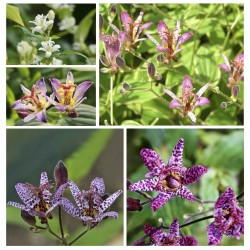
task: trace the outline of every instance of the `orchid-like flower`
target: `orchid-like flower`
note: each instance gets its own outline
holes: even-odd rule
[[[181,138],[173,150],[170,158],[167,164],[164,163],[158,154],[154,151],[150,149],[145,148],[141,150],[140,154],[145,164],[148,168],[151,171],[144,176],[148,179],[141,180],[129,186],[128,189],[132,191],[153,191],[159,193],[157,197],[151,200],[151,207],[154,212],[161,207],[169,201],[172,197],[177,196],[187,199],[192,202],[196,199],[195,198],[191,191],[185,186],[197,182],[203,174],[207,172],[207,168],[201,165],[194,166],[188,169],[183,166],[182,160],[184,144],[184,139]]]
[[[45,56],[46,58],[50,58],[53,52],[59,51],[59,50],[61,46],[57,44],[55,44],[55,42],[51,40],[51,36],[48,41],[43,41],[41,42],[42,48],[41,46],[38,50],[44,51],[45,52]]]
[[[162,21],[161,20],[158,24],[158,34],[162,43],[162,45],[159,44],[152,36],[147,33],[146,34],[149,39],[153,42],[155,43],[158,52],[160,52],[164,53],[165,57],[165,59],[164,63],[169,64],[172,58],[176,63],[178,61],[177,54],[177,53],[181,51],[180,45],[187,41],[192,35],[191,31],[180,36],[180,20],[177,20],[176,26],[173,31],[170,31],[170,30],[166,24]]]
[[[224,234],[227,236],[237,238],[235,239],[240,239],[241,235],[244,234],[244,211],[242,207],[238,206],[238,202],[232,189],[228,187],[224,193],[219,197],[215,204],[213,216],[214,216],[215,221],[208,226],[207,229],[208,241],[209,245],[215,245],[220,243]]]
[[[190,78],[187,76],[185,76],[182,83],[182,96],[179,98],[171,91],[165,88],[162,90],[168,95],[174,99],[169,103],[169,108],[176,108],[180,110],[181,110],[183,119],[187,115],[189,116],[193,123],[196,123],[196,117],[194,113],[193,112],[196,106],[202,106],[210,103],[209,99],[205,97],[201,97],[202,95],[207,89],[210,85],[210,83],[205,84],[196,94],[193,93],[194,89],[191,82]]]
[[[32,90],[31,91],[26,88],[21,84],[20,85],[21,88],[24,94],[24,98],[23,96],[20,100],[18,100],[12,105],[12,109],[18,110],[17,111],[19,116],[21,119],[22,117],[24,122],[28,122],[34,119],[40,122],[47,122],[46,115],[46,109],[50,106],[51,102],[47,100],[50,98],[46,96],[47,88],[46,90],[46,85],[44,79],[43,77],[42,79],[38,80],[37,83],[32,86]]]
[[[66,183],[60,186],[57,190],[52,199],[51,197],[52,195],[49,190],[54,186],[48,179],[46,172],[42,172],[40,180],[40,186],[36,187],[31,184],[27,183],[19,183],[15,186],[17,193],[20,198],[24,203],[24,205],[17,202],[8,201],[8,205],[13,206],[22,210],[28,212],[29,215],[34,216],[38,216],[42,223],[47,223],[47,219],[53,219],[51,212],[58,204],[61,198],[62,194],[64,190],[68,184]]]
[[[144,226],[144,232],[147,234],[151,234],[150,237],[150,245],[159,246],[197,246],[198,244],[197,240],[192,236],[180,236],[180,232],[179,223],[177,218],[175,218],[171,224],[169,229],[169,233],[167,233],[161,230],[157,230],[156,227],[154,227],[147,225]]]
[[[96,177],[91,183],[90,190],[86,191],[84,190],[80,191],[76,184],[69,180],[69,186],[73,197],[75,201],[77,206],[73,205],[68,199],[62,198],[60,202],[61,207],[69,214],[72,216],[82,220],[83,225],[90,225],[90,227],[94,227],[102,220],[106,217],[111,217],[118,218],[118,213],[114,211],[106,211],[122,192],[123,191],[119,190],[105,199],[105,185],[103,179]]]
[[[243,67],[244,65],[244,54],[240,54],[236,56],[235,60],[232,61],[233,65],[233,70],[231,70],[231,67],[228,58],[227,58],[224,53],[222,56],[223,56],[225,63],[226,64],[219,64],[218,66],[223,70],[228,73],[229,79],[228,77],[228,82],[227,86],[230,88],[231,88],[239,83],[239,81],[243,79],[244,77]]]
[[[52,26],[53,26],[54,20],[55,19],[48,18],[51,16],[45,15],[45,16],[42,14],[38,14],[35,18],[35,20],[33,21],[28,21],[31,23],[35,24],[35,27],[31,28],[33,35],[36,31],[37,32],[41,34],[43,34],[46,30]]]
[[[54,78],[49,79],[51,83],[54,94],[58,101],[52,100],[51,101],[60,112],[62,112],[66,111],[70,117],[77,117],[77,113],[75,109],[77,107],[85,100],[88,98],[83,96],[85,95],[84,94],[93,83],[89,81],[87,81],[83,82],[78,85],[74,84],[74,80],[72,72],[68,72],[66,82],[66,84],[60,83],[62,82],[58,79]]]
[[[122,45],[125,39],[125,33],[123,32],[119,32],[119,34],[115,34],[109,35],[100,34],[100,39],[104,42],[106,49],[108,57],[107,59],[105,56],[100,57],[102,58],[101,60],[104,65],[105,66],[110,69],[112,73],[116,73],[119,69],[119,65],[117,65],[116,59],[121,56]]]
[[[121,11],[121,20],[124,31],[126,35],[126,38],[123,45],[125,46],[125,50],[128,51],[132,50],[130,49],[136,47],[136,43],[140,41],[145,40],[144,38],[140,39],[139,38],[140,34],[145,30],[150,27],[153,23],[151,22],[147,22],[149,23],[142,24],[142,19],[144,14],[142,11],[134,22],[133,18],[127,12],[123,11],[122,13]],[[119,30],[114,24],[110,23],[110,25],[119,35],[120,31]]]

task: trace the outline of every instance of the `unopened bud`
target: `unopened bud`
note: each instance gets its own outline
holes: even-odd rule
[[[18,110],[20,111],[17,111],[18,116],[23,119],[29,115],[30,113],[28,111],[22,110]]]
[[[164,55],[162,53],[157,56],[157,61],[162,62],[164,62]]]
[[[99,32],[101,33],[103,26],[103,18],[101,14],[99,14]]]
[[[53,10],[51,10],[49,11],[47,16],[49,20],[54,20],[55,18],[55,14]]]
[[[238,85],[237,85],[233,86],[233,87],[231,91],[231,94],[233,99],[237,100],[237,97],[238,99],[240,89]]]
[[[130,85],[128,83],[124,82],[122,84],[123,89],[128,90],[126,91],[130,90]]]
[[[116,63],[118,67],[123,68],[127,65],[126,64],[125,60],[121,57],[117,56],[116,59]]]
[[[78,116],[78,114],[75,109],[68,111],[67,115],[69,116],[67,117],[73,118],[77,118]]]
[[[122,88],[122,89],[119,90],[119,93],[123,95],[126,94],[126,90]]]
[[[149,78],[154,79],[155,77],[155,65],[151,62],[148,63],[148,69],[147,67],[148,71],[148,74]]]
[[[143,208],[141,204],[140,205],[140,200],[138,199],[132,198],[128,197],[130,198],[127,198],[127,210],[130,211],[141,211]]]
[[[162,79],[162,75],[159,73],[157,73],[155,77],[156,80],[161,80]]]
[[[102,68],[99,70],[103,73],[108,73],[112,70],[109,68]]]
[[[112,22],[116,16],[117,12],[117,9],[115,4],[113,5],[112,6],[109,11],[108,14],[108,18],[109,22]]]
[[[58,187],[68,182],[68,171],[65,165],[62,161],[59,161],[56,166],[54,170],[54,177],[57,188]]]
[[[227,103],[226,102],[222,102],[221,105],[220,105],[222,109],[226,109],[227,107]]]
[[[110,61],[103,55],[101,55],[100,58],[101,63],[105,66],[108,67],[110,66]]]
[[[21,210],[21,218],[28,224],[32,226],[35,226],[36,224],[36,220],[35,216],[30,215],[27,211]]]

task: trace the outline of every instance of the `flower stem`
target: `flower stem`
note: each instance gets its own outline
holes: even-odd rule
[[[89,231],[89,228],[86,229],[86,230],[79,235],[72,241],[69,243],[69,247],[70,246],[73,244],[84,235]]]
[[[62,212],[60,204],[58,207],[59,221],[61,236],[61,238],[64,245],[67,245],[67,243],[64,237],[64,234],[62,222]]]
[[[110,79],[110,124],[113,125],[113,87],[114,75],[111,74]]]
[[[55,237],[61,241],[63,241],[61,237],[60,237],[55,233],[53,232],[48,223],[47,221],[46,226],[47,224],[47,228],[49,232],[50,233]]]
[[[238,200],[242,197],[244,196],[244,190],[243,192],[239,194],[236,198]]]

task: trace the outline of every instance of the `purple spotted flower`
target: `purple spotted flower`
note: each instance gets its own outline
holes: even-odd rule
[[[31,184],[27,183],[19,183],[15,186],[17,193],[20,198],[24,203],[24,205],[17,202],[8,201],[8,205],[16,207],[24,211],[28,212],[29,215],[34,216],[38,216],[42,223],[47,223],[47,219],[52,219],[51,211],[57,206],[64,190],[68,184],[66,183],[60,186],[57,190],[53,197],[51,198],[52,194],[49,190],[54,186],[48,179],[46,172],[42,172],[40,180],[40,187],[36,187]]]
[[[86,92],[93,83],[94,82],[87,81],[83,82],[78,85],[74,84],[74,80],[73,75],[70,71],[67,73],[67,77],[66,82],[64,85],[59,79],[53,78],[49,79],[51,83],[54,95],[58,101],[52,100],[51,101],[60,112],[62,112],[66,111],[69,117],[73,117],[71,118],[77,117],[77,113],[75,109],[76,108],[88,97],[84,97],[85,92]]]
[[[156,230],[156,227],[154,227],[147,225],[144,226],[144,230],[146,234],[150,234],[150,245],[159,246],[197,246],[198,244],[197,240],[192,236],[180,236],[179,230],[179,223],[177,218],[175,218],[171,224],[170,226],[169,233],[167,233],[161,230]]]
[[[119,57],[121,56],[122,46],[123,43],[125,39],[125,33],[123,32],[119,32],[118,34],[114,34],[110,35],[101,34],[99,35],[100,39],[104,42],[106,49],[108,57],[108,58],[104,56],[101,56],[100,60],[107,68],[107,70],[109,70],[113,73],[114,73],[118,72],[119,68],[119,66],[116,61],[118,56]]]
[[[196,123],[196,117],[194,113],[193,112],[196,106],[202,106],[210,103],[209,99],[205,97],[201,97],[202,95],[207,89],[210,85],[210,83],[205,84],[196,94],[193,93],[194,89],[190,80],[189,76],[185,76],[182,83],[182,96],[179,98],[171,91],[165,88],[163,89],[166,94],[167,94],[174,99],[169,103],[169,108],[176,108],[180,110],[181,110],[183,119],[187,115],[189,116],[193,123]]]
[[[177,53],[181,51],[180,45],[187,41],[192,35],[191,31],[180,36],[180,20],[177,20],[176,26],[173,31],[170,31],[170,30],[166,24],[162,21],[161,20],[158,24],[158,34],[160,38],[162,45],[161,45],[150,35],[146,33],[147,37],[153,42],[155,43],[158,52],[162,52],[165,56],[165,60],[164,63],[169,64],[171,61],[171,59],[175,61],[176,62],[178,61],[177,54]]]
[[[141,150],[140,154],[145,164],[148,168],[151,171],[144,176],[149,179],[139,181],[129,186],[129,190],[134,191],[152,191],[159,192],[158,197],[151,199],[151,207],[154,212],[161,207],[171,199],[172,197],[177,196],[187,199],[192,202],[196,199],[195,198],[190,190],[185,186],[196,182],[200,179],[201,175],[207,172],[207,170],[204,166],[200,165],[194,166],[188,169],[185,168],[182,163],[183,150],[184,146],[184,139],[181,138],[173,150],[170,158],[167,164],[164,163],[158,154],[154,151],[150,149],[145,148]]]
[[[234,237],[240,239],[241,235],[244,234],[244,211],[242,207],[238,206],[238,202],[232,189],[228,187],[224,193],[219,197],[215,204],[214,210],[214,214],[213,214],[215,221],[207,227],[208,243],[210,245],[216,245],[220,243],[222,239],[223,234],[230,237]]]
[[[40,122],[47,122],[46,115],[46,110],[50,105],[49,97],[46,96],[47,89],[45,83],[44,78],[38,80],[32,87],[31,91],[26,88],[21,84],[20,85],[22,91],[23,91],[24,95],[21,99],[17,100],[12,106],[12,110],[13,109],[17,110],[19,117],[23,119],[24,122],[28,122],[34,119]]]
[[[231,67],[228,58],[227,58],[224,53],[222,56],[223,56],[225,63],[226,64],[219,64],[218,66],[223,70],[228,73],[229,79],[228,77],[228,82],[227,86],[230,88],[231,88],[239,83],[239,81],[243,79],[244,77],[243,67],[244,65],[244,54],[240,54],[236,56],[235,60],[232,61],[233,65],[233,70],[231,70]]]
[[[134,22],[133,18],[127,12],[123,11],[121,13],[121,20],[124,31],[126,35],[126,37],[123,45],[124,45],[126,51],[130,51],[132,48],[136,48],[136,43],[140,41],[145,40],[144,38],[140,39],[139,38],[140,34],[145,30],[150,27],[153,23],[151,22],[147,22],[149,23],[142,24],[142,19],[144,14],[142,11]],[[120,31],[119,30],[114,24],[110,23],[110,25],[119,35]]]
[[[106,217],[111,217],[118,218],[118,213],[114,211],[106,211],[122,192],[123,191],[119,190],[113,194],[106,198],[105,191],[105,185],[103,179],[96,177],[91,183],[90,190],[86,191],[84,190],[80,191],[76,184],[69,180],[69,186],[73,197],[75,201],[77,206],[73,205],[68,199],[64,198],[61,199],[60,204],[65,211],[72,216],[81,219],[84,225],[90,224],[92,228],[93,227]]]

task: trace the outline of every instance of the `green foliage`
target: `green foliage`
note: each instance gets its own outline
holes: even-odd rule
[[[199,182],[189,185],[188,187],[196,197],[204,201],[216,201],[218,197],[228,186],[232,188],[238,196],[244,189],[244,131],[241,129],[230,130],[192,129],[150,129],[136,130],[128,129],[127,140],[127,160],[128,178],[133,182],[140,180],[145,179],[145,175],[148,171],[140,156],[140,150],[143,148],[150,148],[156,151],[161,157],[164,162],[167,163],[173,149],[179,139],[184,137],[184,143],[183,164],[187,168],[197,165],[203,165],[208,168],[208,172],[202,176]],[[154,226],[159,226],[158,218],[162,218],[164,225],[168,226],[172,221],[174,217],[178,217],[180,224],[183,224],[185,220],[184,215],[193,214],[200,212],[199,204],[195,202],[193,203],[175,196],[166,204],[161,208],[155,212],[152,211],[149,204],[144,205],[143,210],[134,212],[128,212],[127,236],[128,244],[130,244],[144,235],[143,226],[147,224]],[[199,245],[207,245],[206,226],[213,221],[210,219],[183,228],[183,233],[191,235],[197,238]],[[240,240],[228,238],[224,236],[221,245],[243,245],[244,239],[242,236]],[[127,191],[127,196],[140,199],[142,203],[146,199],[134,191]],[[208,211],[212,206],[212,204],[205,204],[202,211]],[[207,214],[201,215],[192,219],[193,220],[212,214],[211,209]],[[151,192],[145,192],[156,198],[157,193]]]
[[[19,8],[12,5],[7,4],[9,5],[6,6],[6,15],[7,19],[8,19],[22,26],[24,26],[24,23],[20,14],[20,12]]]
[[[6,73],[7,75],[7,124],[13,126],[13,125],[20,126],[51,126],[55,125],[62,126],[96,126],[95,91],[95,73],[94,69],[90,67],[86,69],[76,68],[56,68],[58,69],[50,68],[39,68],[39,70],[36,68],[8,68]],[[61,83],[65,83],[66,78],[68,70],[73,73],[74,79],[75,84],[79,84],[84,81],[90,81],[94,83],[90,88],[84,95],[88,98],[83,103],[76,108],[78,114],[78,118],[69,118],[65,113],[59,112],[55,107],[50,107],[47,111],[48,124],[38,122],[33,120],[25,124],[18,116],[16,110],[11,109],[11,107],[15,101],[23,97],[23,94],[20,88],[19,84],[21,83],[27,88],[31,90],[33,84],[35,84],[40,78],[44,77],[47,89],[47,96],[49,96],[52,92],[51,86],[48,78],[55,78],[60,79]]]
[[[122,30],[120,11],[125,11],[132,16],[135,21],[141,10],[144,14],[142,23],[153,22],[153,25],[139,36],[147,40],[137,42],[137,47],[127,53],[123,47],[121,56],[129,68],[120,69],[114,76],[113,89],[113,113],[115,125],[126,125],[128,121],[150,126],[155,119],[159,118],[155,125],[194,125],[189,117],[182,118],[180,112],[168,107],[171,98],[162,92],[164,87],[170,90],[179,97],[181,96],[181,84],[184,76],[188,75],[191,79],[196,92],[208,82],[212,83],[204,95],[212,102],[208,105],[196,108],[197,124],[206,125],[243,125],[243,81],[239,83],[241,94],[236,102],[231,101],[231,90],[226,86],[228,82],[228,75],[218,67],[218,64],[224,64],[223,53],[232,61],[240,53],[244,53],[244,11],[243,4],[116,4],[117,14],[112,23]],[[181,20],[181,34],[192,32],[193,36],[187,41],[181,45],[182,51],[178,54],[178,61],[170,64],[164,64],[157,62],[156,58],[158,54],[155,44],[144,35],[146,31],[160,43],[157,28],[159,20],[165,21],[170,30],[174,29],[177,20]],[[110,87],[110,73],[100,73],[100,125],[106,120],[110,121],[111,112]],[[102,34],[111,34],[114,30],[108,25],[109,11],[113,4],[100,4],[100,12],[104,21]],[[149,81],[147,71],[147,62],[155,63],[156,71],[162,75],[162,80]],[[107,55],[102,41],[100,41],[99,55]],[[122,85],[125,81],[130,87],[129,91],[122,89]],[[228,102],[228,108],[224,110],[219,106],[223,102]]]

